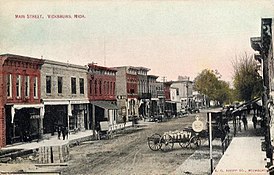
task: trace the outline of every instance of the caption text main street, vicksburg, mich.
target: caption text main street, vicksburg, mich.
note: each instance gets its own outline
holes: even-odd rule
[[[82,19],[87,17],[83,14],[50,14],[46,15],[40,14],[16,14],[14,15],[15,19]]]

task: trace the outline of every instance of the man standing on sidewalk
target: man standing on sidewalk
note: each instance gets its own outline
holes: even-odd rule
[[[245,113],[244,113],[242,117],[243,124],[244,126],[244,130],[246,131],[248,127],[248,124],[247,119]]]
[[[257,121],[257,117],[254,115],[252,119],[253,124],[254,128],[255,129],[256,129]]]

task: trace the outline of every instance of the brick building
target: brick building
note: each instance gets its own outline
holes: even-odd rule
[[[143,67],[136,67],[138,70],[138,94],[139,112],[139,116],[141,116],[147,118],[149,115],[149,108],[148,106],[150,102],[151,98],[151,93],[149,93],[148,80],[148,76],[147,74],[150,69]]]
[[[110,126],[111,125],[116,125],[118,121],[117,116],[117,110],[118,108],[116,104],[116,96],[115,92],[116,82],[116,69],[100,66],[93,64],[89,64],[88,67],[88,95],[90,103],[91,103],[90,108],[90,115],[92,119],[94,115],[95,117],[95,121],[97,124],[101,121],[109,121]]]
[[[40,70],[42,65],[44,61],[40,59],[23,56],[9,54],[0,55],[1,63],[1,75],[0,82],[1,80],[0,95],[0,147],[4,147],[7,143],[8,144],[16,142],[28,141],[34,138],[38,138],[41,133],[42,127],[41,125],[43,117],[43,106],[40,102]]]
[[[52,133],[53,135],[56,130],[57,126],[62,126],[67,127],[71,131],[82,131],[80,130],[90,129],[89,123],[90,123],[89,113],[88,106],[89,104],[87,86],[87,79],[88,69],[86,66],[82,66],[54,61],[49,60],[45,60],[44,64],[41,70],[41,96],[43,103],[45,107],[45,111],[43,123],[44,134]]]
[[[156,81],[158,77],[158,76],[153,75],[149,75],[147,76],[148,82],[148,92],[149,92],[151,97],[150,100],[150,101],[147,107],[149,112],[149,117],[152,117],[157,114],[157,101],[159,100],[158,98],[156,89],[157,85],[157,81]]]
[[[134,117],[138,116],[139,112],[138,111],[139,106],[138,101],[138,71],[139,69],[134,67],[128,66],[123,66],[121,67],[116,67],[117,71],[116,76],[116,93],[117,97],[118,113],[121,116],[126,116],[127,119],[130,119]]]
[[[274,71],[273,48],[273,40],[274,26],[272,18],[262,18],[261,23],[261,33],[260,37],[253,37],[249,40],[251,40],[251,47],[257,52],[254,57],[261,65],[264,90],[262,97],[262,108],[263,114],[261,123],[264,130],[264,139],[262,145],[264,146],[262,147],[266,152],[267,163],[266,167],[272,167],[273,167],[273,157],[274,135],[274,123],[273,119],[274,115]],[[270,172],[274,170],[271,168]],[[271,175],[274,172],[270,173]]]

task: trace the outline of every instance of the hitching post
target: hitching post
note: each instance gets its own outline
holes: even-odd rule
[[[210,154],[210,165],[211,173],[210,171],[211,175],[213,171],[213,166],[212,151],[212,126],[211,115],[211,111],[209,114],[209,140]]]

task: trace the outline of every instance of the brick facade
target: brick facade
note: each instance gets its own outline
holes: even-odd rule
[[[7,144],[7,130],[11,128],[5,128],[8,126],[12,126],[7,122],[5,105],[13,106],[14,105],[22,105],[25,109],[29,105],[37,104],[40,103],[40,70],[42,63],[43,65],[43,60],[29,57],[22,56],[16,55],[7,54],[3,55],[0,55],[1,63],[0,70],[1,74],[0,79],[0,147],[4,147]],[[15,116],[8,116],[13,118]],[[35,85],[33,84],[35,79]],[[12,118],[8,121],[13,120]]]
[[[88,92],[89,100],[98,100],[115,101],[116,99],[115,86],[116,88],[116,70],[110,68],[99,66],[93,64],[89,64],[88,86]]]

